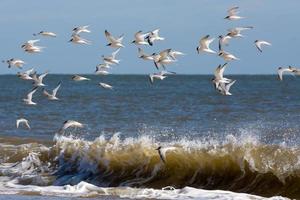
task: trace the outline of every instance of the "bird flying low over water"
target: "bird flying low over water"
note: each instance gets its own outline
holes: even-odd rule
[[[34,79],[30,76],[36,73],[34,69],[35,68],[32,68],[24,72],[18,72],[17,75],[20,79],[27,80],[32,80]]]
[[[228,13],[228,15],[223,19],[233,20],[237,20],[245,18],[237,15],[239,13],[238,11],[239,7],[237,6],[231,8],[227,11]]]
[[[98,75],[107,75],[110,73],[107,71],[105,71],[111,67],[107,64],[100,64],[96,66],[95,74]]]
[[[31,128],[29,124],[29,121],[27,119],[23,118],[20,118],[16,120],[16,127],[19,128],[20,124],[24,124],[28,129],[32,129]]]
[[[74,128],[83,128],[84,126],[83,124],[77,121],[73,120],[68,120],[64,122],[62,128],[58,131],[61,132],[71,127]]]
[[[99,84],[102,88],[107,89],[113,89],[113,87],[111,85],[101,82]]]
[[[159,33],[160,29],[156,29],[152,31],[151,31],[147,37],[146,38],[150,46],[153,46],[154,41],[161,41],[166,39],[164,38],[159,36]]]
[[[40,35],[48,37],[56,37],[57,35],[55,33],[46,31],[41,31],[38,33],[34,33],[33,36],[37,36]]]
[[[38,76],[37,75],[35,72],[32,76],[32,78],[34,82],[33,83],[34,86],[40,87],[47,86],[43,83],[43,79],[48,75],[48,72],[46,72]]]
[[[212,80],[213,83],[215,88],[220,94],[225,95],[232,95],[229,91],[231,86],[236,82],[236,80],[232,80],[224,77],[224,72],[226,68],[227,64],[226,62],[224,65],[219,65],[216,69],[214,73],[214,77],[215,76]]]
[[[157,150],[161,160],[165,165],[166,162],[166,155],[167,151],[171,151],[176,150],[176,147],[163,147],[160,146],[154,150]]]
[[[231,87],[236,81],[237,80],[232,80],[228,83],[220,83],[219,87],[216,89],[218,90],[220,94],[228,96],[228,95],[232,95],[229,91]]]
[[[292,74],[295,72],[296,68],[294,68],[290,66],[287,68],[279,67],[277,71],[278,75],[278,78],[281,82],[283,79],[283,74],[286,72]]]
[[[134,36],[135,38],[136,39],[131,42],[137,45],[149,45],[149,42],[144,40],[147,38],[145,37],[149,37],[147,36],[151,33],[149,32],[143,34],[142,31],[137,31],[139,32],[136,32]]]
[[[7,63],[8,64],[8,68],[14,67],[13,66],[18,68],[21,69],[22,69],[22,68],[25,63],[23,60],[19,59],[12,58],[7,60],[2,60],[3,63]]]
[[[77,75],[73,75],[72,78],[72,80],[77,81],[88,81],[91,79],[81,76]]]
[[[111,47],[114,48],[118,48],[125,47],[122,43],[123,37],[124,39],[124,34],[123,34],[117,38],[115,38],[115,37],[111,35],[111,33],[106,30],[105,31],[105,35],[107,39],[110,42],[106,45]]]
[[[82,32],[85,33],[89,33],[92,31],[88,30],[89,25],[84,25],[86,26],[80,26],[73,28],[73,33],[77,35],[78,34]]]
[[[201,53],[199,52],[204,52],[211,53],[215,54],[216,52],[211,49],[209,48],[211,47],[209,47],[211,43],[216,39],[214,38],[210,38],[209,39],[210,35],[205,35],[207,36],[202,37],[199,42],[199,46],[196,49],[199,55]]]
[[[149,80],[151,84],[153,84],[155,79],[162,80],[163,80],[168,77],[166,76],[168,75],[172,75],[176,74],[175,72],[167,71],[163,71],[165,70],[158,72],[160,73],[155,73],[149,74]]]
[[[231,54],[228,52],[221,50],[218,55],[224,59],[226,61],[238,60],[240,59],[236,57],[232,54]]]
[[[255,40],[254,44],[255,42],[255,45],[260,52],[262,52],[262,46],[264,45],[271,46],[271,43],[267,42],[268,41],[259,40]]]
[[[120,60],[118,60],[117,61],[116,56],[120,50],[120,48],[119,48],[115,51],[111,54],[112,55],[105,57],[107,56],[102,55],[103,61],[105,63],[109,65],[115,65],[119,64]]]
[[[24,104],[31,105],[36,105],[36,103],[32,101],[33,94],[37,91],[38,87],[34,87],[27,95],[25,100],[24,98],[23,101],[26,103]]]
[[[49,94],[44,88],[43,90],[43,94],[50,100],[59,100],[56,96],[57,92],[59,89],[61,85],[61,83],[60,81],[54,90],[53,88],[52,94]]]

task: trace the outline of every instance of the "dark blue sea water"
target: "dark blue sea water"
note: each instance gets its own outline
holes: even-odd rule
[[[237,80],[231,89],[232,96],[221,96],[214,88],[211,82],[212,75],[178,75],[168,76],[164,81],[156,81],[151,85],[146,75],[119,75],[103,76],[87,75],[92,81],[75,82],[71,80],[72,75],[49,75],[42,81],[47,85],[44,89],[51,90],[61,81],[62,85],[58,92],[59,101],[50,101],[43,96],[41,87],[33,96],[33,101],[38,104],[34,106],[25,105],[22,100],[32,88],[32,82],[22,80],[13,75],[0,75],[0,194],[87,197],[127,198],[176,199],[220,199],[225,198],[258,199],[245,194],[222,192],[213,190],[226,190],[270,197],[280,195],[292,198],[300,198],[300,147],[300,94],[299,89],[300,81],[299,77],[285,76],[283,81],[278,81],[276,75],[227,75],[232,79]],[[64,122],[70,119],[78,121],[86,125],[81,129],[69,129],[63,133],[58,133]],[[28,119],[32,128],[28,131],[25,127],[16,128],[16,119],[22,117]],[[156,149],[159,146],[173,148],[165,152],[165,162],[162,161]],[[103,89],[97,84],[101,81],[112,85],[114,90]],[[170,186],[177,190],[161,190]],[[12,196],[18,198],[23,196]]]
[[[233,96],[222,96],[215,91],[210,81],[211,75],[182,75],[170,76],[163,81],[156,81],[153,85],[149,84],[147,75],[117,75],[101,77],[90,75],[91,81],[83,82],[75,82],[71,80],[71,75],[48,75],[44,80],[47,90],[52,90],[58,82],[62,80],[62,85],[58,93],[59,101],[49,101],[42,94],[41,88],[34,95],[33,100],[39,105],[33,106],[26,105],[21,101],[32,88],[31,82],[22,80],[12,75],[1,75],[0,80],[0,134],[8,136],[35,137],[51,139],[65,120],[73,119],[86,124],[85,130],[80,130],[81,137],[94,138],[103,133],[109,135],[119,132],[125,137],[130,136],[134,137],[143,134],[148,134],[158,137],[162,140],[175,139],[179,137],[197,138],[207,136],[220,136],[228,134],[242,134],[246,133],[257,135],[268,143],[294,142],[299,141],[300,123],[300,94],[299,89],[300,79],[296,77],[285,77],[285,81],[279,82],[275,75],[237,75],[229,77],[238,81],[231,89]],[[16,129],[15,120],[23,116],[28,119],[32,127],[29,131],[22,129]],[[111,84],[115,90],[105,90],[97,85],[99,81]]]

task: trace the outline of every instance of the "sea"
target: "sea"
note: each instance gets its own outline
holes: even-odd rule
[[[283,81],[279,81],[275,75],[226,75],[237,82],[230,89],[232,96],[223,96],[215,90],[211,81],[214,75],[170,75],[164,81],[156,80],[151,85],[147,75],[112,75],[106,76],[84,75],[92,80],[76,82],[71,79],[72,75],[59,75],[49,74],[44,80],[46,90],[51,92],[61,80],[61,87],[57,93],[58,101],[50,101],[42,95],[42,87],[32,96],[36,106],[25,105],[22,100],[33,87],[31,81],[20,80],[16,75],[0,75],[0,199],[33,199],[37,200],[76,199],[211,199],[227,199],[300,199],[300,77],[285,76]],[[62,132],[60,130],[65,120],[75,120],[84,124],[84,128],[69,128]],[[165,147],[173,147],[166,154],[165,163],[161,160],[157,150],[158,146]],[[16,128],[17,118],[28,118],[31,129],[21,126]],[[101,88],[98,82],[103,82],[113,86],[112,90]]]

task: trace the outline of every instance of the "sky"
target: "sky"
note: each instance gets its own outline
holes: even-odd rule
[[[281,1],[277,0],[245,0],[241,1],[233,0],[189,0],[185,1],[177,0],[112,0],[108,1],[90,0],[85,1],[57,0],[46,1],[32,0],[21,1],[17,0],[0,0],[0,31],[1,35],[0,56],[1,60],[12,58],[20,58],[26,62],[24,69],[34,68],[40,73],[48,70],[51,73],[76,74],[89,74],[94,72],[96,65],[102,63],[101,56],[110,54],[114,50],[106,46],[107,42],[104,35],[105,29],[117,36],[124,34],[124,47],[117,57],[122,61],[110,71],[114,74],[148,74],[156,71],[152,62],[142,60],[137,57],[137,47],[130,42],[134,40],[134,33],[140,30],[147,32],[160,27],[160,34],[166,40],[156,42],[153,47],[147,46],[141,46],[148,53],[158,52],[167,48],[171,48],[185,53],[186,55],[179,58],[177,62],[167,67],[171,71],[175,71],[179,74],[212,74],[217,65],[225,63],[223,59],[215,55],[209,54],[197,54],[196,49],[200,38],[208,34],[216,38],[220,35],[226,34],[227,29],[240,26],[254,26],[254,30],[244,31],[245,38],[233,39],[225,50],[237,56],[241,60],[230,62],[226,74],[274,74],[279,66],[298,66],[300,61],[298,48],[300,44],[300,29],[299,25],[300,13],[300,0]],[[31,34],[44,30],[57,33],[57,38],[41,38],[39,45],[46,47],[43,53],[37,54],[27,54],[20,47],[25,41],[36,38]],[[68,43],[73,28],[81,25],[90,25],[91,34],[83,33],[82,37],[92,41],[92,45],[84,46]],[[223,19],[227,14],[227,9],[233,6],[239,6],[240,14],[246,18],[238,21],[230,21]],[[253,46],[256,39],[266,40],[272,43],[272,47],[266,47],[262,54]],[[0,74],[15,74],[19,69],[8,69],[6,64],[0,63]],[[218,43],[216,39],[210,47],[217,51]]]

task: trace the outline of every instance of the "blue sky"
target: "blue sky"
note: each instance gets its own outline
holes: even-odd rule
[[[298,65],[299,59],[300,29],[298,25],[300,17],[300,1],[294,0],[283,1],[267,0],[245,0],[241,1],[223,0],[191,0],[187,1],[171,0],[123,0],[101,1],[97,0],[81,1],[56,0],[48,1],[28,0],[24,1],[16,0],[1,0],[0,4],[1,46],[0,44],[1,60],[14,57],[23,59],[27,64],[24,69],[34,67],[40,72],[48,70],[52,73],[93,73],[95,66],[101,62],[101,55],[109,55],[114,50],[105,46],[107,42],[104,36],[104,29],[108,30],[115,35],[125,34],[124,43],[126,47],[120,51],[119,57],[121,61],[120,65],[115,67],[111,72],[117,74],[144,74],[156,71],[153,64],[137,58],[137,47],[131,43],[134,33],[139,30],[148,31],[157,28],[161,28],[161,35],[167,40],[155,43],[154,47],[143,47],[146,52],[151,53],[170,47],[188,54],[180,59],[175,65],[170,65],[168,69],[183,74],[211,74],[217,65],[224,63],[222,59],[214,55],[205,54],[197,55],[196,50],[200,37],[209,34],[214,37],[225,33],[228,28],[239,26],[254,26],[253,30],[245,32],[246,38],[232,40],[227,50],[242,60],[231,63],[226,72],[232,74],[270,74],[275,73],[278,66]],[[46,47],[43,53],[33,55],[24,53],[20,47],[23,42],[35,38],[31,35],[42,30],[58,33],[58,38],[41,38],[40,45]],[[73,45],[67,42],[70,37],[72,28],[79,25],[90,25],[91,33],[82,35],[94,43],[89,46],[83,46]],[[236,5],[240,7],[240,15],[247,17],[242,20],[232,22],[223,19],[228,8]],[[272,47],[267,47],[261,55],[253,45],[255,39],[263,39],[272,43]],[[8,69],[6,65],[1,62],[0,74],[16,73],[18,69]],[[216,40],[212,45],[213,49],[217,50],[218,44]]]

